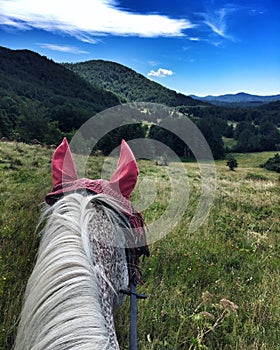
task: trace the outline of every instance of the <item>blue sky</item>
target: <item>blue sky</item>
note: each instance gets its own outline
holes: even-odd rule
[[[95,59],[111,60],[125,65],[171,89],[187,94],[195,94],[200,96],[244,92],[261,95],[280,94],[280,0],[197,0],[193,1],[181,0],[22,0],[0,0],[0,45],[15,49],[30,49],[58,62],[77,62]]]

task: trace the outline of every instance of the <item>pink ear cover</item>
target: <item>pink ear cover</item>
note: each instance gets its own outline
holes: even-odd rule
[[[121,145],[120,155],[117,168],[111,178],[109,182],[110,186],[116,191],[121,193],[126,199],[130,199],[130,195],[134,188],[136,184],[139,172],[136,160],[130,148],[126,142],[123,139]]]
[[[85,189],[93,193],[102,193],[110,195],[118,201],[119,201],[123,208],[123,213],[127,216],[131,226],[135,233],[135,238],[129,235],[128,244],[132,252],[132,263],[135,268],[134,273],[138,281],[142,284],[141,273],[139,266],[139,257],[143,255],[149,256],[149,250],[147,245],[144,224],[144,220],[141,213],[135,212],[130,200],[130,195],[136,184],[139,172],[135,158],[130,148],[126,142],[122,139],[119,161],[116,169],[109,182],[105,180],[77,179],[77,175],[75,166],[71,152],[66,137],[55,151],[52,160],[52,171],[53,187],[52,192],[46,195],[45,199],[48,204],[52,205],[65,193],[69,193]],[[134,247],[137,240],[138,247]],[[130,272],[130,278],[132,278],[131,270]]]
[[[65,191],[69,192],[78,188],[86,188],[90,190],[97,185],[98,180],[81,179],[77,179],[76,169],[67,139],[65,137],[62,142],[55,151],[52,160],[52,172],[53,188],[52,193],[48,194],[47,198]],[[130,195],[136,184],[139,172],[136,160],[130,148],[126,142],[122,140],[119,159],[117,167],[108,184],[111,189],[129,201]],[[105,186],[106,180],[101,180],[103,184]]]
[[[71,182],[77,180],[77,177],[75,165],[72,156],[68,143],[65,137],[60,145],[59,145],[54,153],[52,160],[52,171],[53,189],[61,185],[66,182]]]

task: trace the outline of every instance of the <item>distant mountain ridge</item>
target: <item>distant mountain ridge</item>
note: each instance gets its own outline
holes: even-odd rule
[[[94,85],[99,86],[106,90],[113,92],[124,102],[150,102],[161,103],[173,107],[182,105],[189,106],[206,105],[207,103],[199,101],[170,89],[167,88],[149,79],[127,67],[115,62],[100,60],[90,60],[90,61],[75,63],[64,63],[63,66],[69,69]]]
[[[248,94],[249,93],[239,92],[241,93],[233,94],[226,94],[218,96],[209,95],[204,97],[200,97],[195,95],[189,95],[195,99],[215,104],[256,104],[261,104],[273,102],[278,101],[280,100],[280,94],[276,95],[265,96]]]

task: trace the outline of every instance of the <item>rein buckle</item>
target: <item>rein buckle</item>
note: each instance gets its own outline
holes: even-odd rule
[[[146,299],[147,297],[147,295],[143,294],[138,294],[140,293],[133,292],[130,290],[125,290],[121,289],[119,292],[129,296],[133,295],[136,296],[137,299]]]

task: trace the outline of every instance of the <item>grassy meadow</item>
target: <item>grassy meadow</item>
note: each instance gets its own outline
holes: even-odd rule
[[[258,166],[274,155],[274,151],[250,154],[235,154],[238,164],[236,171],[230,171],[223,161],[216,161],[217,181],[217,190],[213,206],[205,223],[195,233],[189,233],[188,228],[198,203],[201,187],[199,170],[195,162],[185,162],[191,189],[185,214],[180,223],[164,238],[150,246],[151,256],[143,261],[142,265],[144,285],[137,290],[148,295],[148,300],[138,300],[139,350],[219,349],[228,350],[280,350],[280,249],[279,230],[280,224],[279,175]],[[25,284],[33,266],[39,241],[34,234],[44,196],[51,189],[51,167],[50,162],[53,150],[37,145],[8,142],[0,142],[0,149],[0,295],[0,350],[11,350]],[[143,214],[149,224],[163,213],[168,203],[170,188],[165,167],[156,166],[153,161],[139,160],[140,176],[154,178],[157,198]],[[121,349],[128,349],[129,305],[128,299],[116,314],[117,330]],[[92,178],[99,177],[103,157],[91,157],[88,176]],[[135,198],[140,195],[136,188]]]

